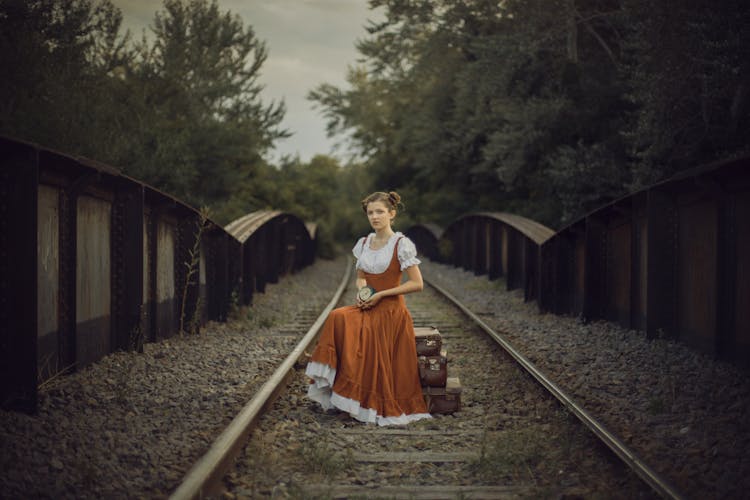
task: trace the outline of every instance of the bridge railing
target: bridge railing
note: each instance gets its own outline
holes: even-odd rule
[[[500,212],[476,212],[459,217],[446,228],[438,245],[444,261],[473,272],[478,275],[488,274],[490,279],[505,277],[507,290],[523,288],[526,300],[536,300],[540,291],[540,245],[555,233],[554,231],[539,223],[517,215]]]
[[[440,257],[439,242],[443,232],[442,228],[435,224],[415,224],[408,228],[403,234],[413,241],[419,250],[420,254],[434,261],[440,261]]]
[[[257,227],[241,241],[185,203],[128,176],[113,167],[82,158],[76,158],[29,143],[0,137],[0,352],[0,405],[32,411],[36,408],[37,385],[53,375],[91,363],[118,349],[139,349],[144,342],[159,340],[210,320],[225,320],[232,303],[249,303],[254,290],[262,291],[266,283],[312,262],[315,245],[305,224],[294,216],[278,212],[256,213]],[[253,266],[243,265],[249,259]]]
[[[750,159],[744,158],[698,167],[604,206],[561,230],[543,245],[544,292],[540,305],[543,310],[617,322],[625,327],[644,331],[651,337],[662,336],[677,339],[698,350],[746,365],[750,362],[750,241]]]
[[[242,245],[242,255],[238,260],[242,267],[242,280],[241,295],[243,304],[250,303],[254,291],[264,292],[267,283],[277,283],[280,275],[291,273],[313,263],[316,249],[314,237],[316,228],[312,225],[305,223],[292,214],[279,211],[255,211],[231,222],[224,229]]]
[[[505,275],[508,289],[523,288],[526,300],[536,300],[541,311],[579,316],[586,320],[610,320],[628,328],[644,331],[650,336],[674,338],[696,349],[746,366],[750,364],[750,201],[750,158],[740,158],[695,168],[606,205],[556,232],[527,219],[505,213],[475,213],[460,217],[449,225],[436,245],[442,251],[441,260],[493,279]]]

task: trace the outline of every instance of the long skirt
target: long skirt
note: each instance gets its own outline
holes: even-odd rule
[[[307,395],[326,409],[336,408],[349,414],[357,420],[385,425],[402,424],[429,417],[419,381],[416,351],[412,318],[401,296],[384,297],[373,309],[361,310],[354,306],[341,307],[332,311],[323,327],[318,343],[305,372],[312,379]]]

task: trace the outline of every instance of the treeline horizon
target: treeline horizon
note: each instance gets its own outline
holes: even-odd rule
[[[331,134],[348,133],[354,145],[365,158],[376,185],[399,186],[407,200],[419,207],[418,218],[445,224],[463,212],[482,210],[514,212],[558,228],[615,199],[697,165],[750,153],[750,3],[744,1],[604,0],[370,0],[370,6],[384,11],[384,21],[371,24],[358,45],[360,63],[349,70],[346,89],[322,84],[309,95],[324,111]]]
[[[209,207],[212,218],[222,224],[255,209],[281,209],[320,225],[324,254],[333,255],[335,240],[345,243],[369,230],[358,201],[374,190],[398,190],[407,208],[397,219],[397,230],[417,222],[444,225],[464,213],[479,210],[515,212],[557,228],[610,201],[690,167],[750,153],[750,5],[738,0],[719,3],[645,0],[370,0],[381,21],[368,24],[357,44],[360,60],[349,69],[345,88],[323,83],[308,94],[325,118],[329,135],[341,138],[359,160],[344,163],[336,158],[321,154],[306,162],[286,156],[274,164],[268,159],[275,142],[291,135],[280,126],[285,112],[284,102],[266,102],[258,79],[270,48],[255,35],[251,22],[223,9],[216,0],[165,0],[154,14],[151,37],[138,39],[122,29],[122,12],[108,0],[0,0],[0,133],[103,162],[198,207]]]

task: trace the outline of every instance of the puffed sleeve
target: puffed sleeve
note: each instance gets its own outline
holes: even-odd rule
[[[364,243],[365,237],[361,237],[357,242],[353,248],[352,251],[353,255],[356,257],[357,261],[355,264],[355,268],[359,268],[359,260],[363,250]]]
[[[417,253],[416,247],[412,241],[408,237],[403,237],[398,244],[398,256],[401,270],[403,270],[414,265],[418,265],[422,262],[416,257]]]

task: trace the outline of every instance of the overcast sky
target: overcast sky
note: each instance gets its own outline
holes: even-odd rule
[[[367,0],[219,0],[220,8],[241,16],[245,26],[251,25],[258,38],[266,42],[269,55],[261,70],[261,83],[265,85],[263,96],[264,103],[283,100],[287,106],[283,126],[293,133],[292,137],[277,142],[277,150],[270,159],[275,160],[282,154],[298,154],[304,162],[316,154],[331,154],[343,159],[345,152],[332,150],[335,141],[325,137],[325,122],[319,110],[313,110],[311,102],[306,99],[307,92],[323,82],[345,87],[346,66],[355,63],[358,55],[354,42],[366,34],[365,27],[369,19],[377,19],[377,12],[368,11]],[[124,13],[124,28],[129,29],[137,40],[143,29],[149,33],[155,11],[162,10],[162,2],[155,0],[112,0]]]

